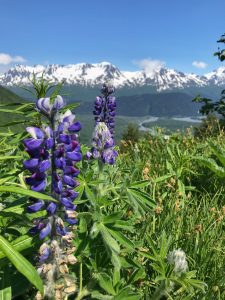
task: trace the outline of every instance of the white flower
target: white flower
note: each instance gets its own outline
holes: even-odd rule
[[[167,257],[168,263],[174,265],[174,273],[178,275],[187,271],[188,267],[187,261],[186,259],[186,255],[184,251],[180,249],[176,250],[172,250],[174,251],[168,253]]]

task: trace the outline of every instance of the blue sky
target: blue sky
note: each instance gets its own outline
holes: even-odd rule
[[[94,63],[104,61],[108,61],[116,65],[122,70],[129,70],[150,69],[162,65],[182,71],[200,74],[206,73],[222,65],[213,54],[219,45],[216,41],[225,31],[225,0],[63,0],[0,0],[0,72],[5,71],[16,63],[22,63],[30,65],[37,64],[64,64],[85,62]]]

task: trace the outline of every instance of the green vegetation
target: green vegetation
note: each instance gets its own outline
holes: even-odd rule
[[[81,171],[79,191],[80,195],[77,201],[79,222],[74,240],[76,247],[75,254],[78,261],[71,270],[77,275],[78,299],[212,299],[225,299],[224,269],[225,261],[224,251],[225,241],[223,236],[225,215],[224,202],[224,178],[215,172],[220,167],[225,155],[224,140],[225,136],[223,132],[216,136],[201,140],[195,138],[190,132],[185,135],[175,133],[167,141],[160,134],[156,137],[145,135],[136,143],[123,142],[123,151],[120,155],[115,166],[106,168],[100,180],[102,197],[101,210],[104,225],[96,227],[97,214],[92,216],[90,202],[94,201],[92,189],[98,182],[93,180],[98,174],[97,166],[94,162],[88,165],[85,159],[80,166]],[[0,164],[1,172],[0,185],[1,209],[0,213],[1,235],[10,242],[13,251],[21,252],[26,259],[35,265],[34,254],[38,252],[39,243],[36,237],[32,238],[28,234],[32,219],[38,215],[30,215],[26,212],[29,190],[21,196],[21,190],[10,187],[26,188],[22,166],[23,148],[21,143],[22,135],[18,135],[1,137]],[[34,299],[34,290],[24,277],[26,263],[20,262],[17,267],[18,271],[8,262],[9,256],[0,245],[1,284],[2,294],[12,293],[13,297],[20,295],[18,299]],[[186,253],[189,271],[180,277],[173,273],[167,261],[168,252],[180,248]],[[214,151],[219,147],[223,148],[219,154]],[[36,275],[28,280],[32,283]],[[206,161],[213,162],[214,168]],[[118,274],[117,263],[121,268]]]

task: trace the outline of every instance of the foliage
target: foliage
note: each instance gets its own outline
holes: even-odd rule
[[[202,97],[199,95],[195,97],[192,101],[196,103],[203,103],[203,104],[199,111],[202,115],[206,115],[208,117],[207,118],[203,124],[199,129],[196,129],[196,134],[197,136],[201,136],[203,137],[209,134],[218,134],[220,130],[217,130],[220,128],[224,130],[225,128],[225,90],[222,90],[221,94],[221,98],[217,101],[213,101],[213,100],[208,98]],[[214,53],[214,56],[218,56],[218,58],[221,62],[224,61],[225,57],[225,49],[220,50],[220,48],[217,50],[219,51]],[[225,34],[221,36],[221,38],[216,42],[221,43],[225,43]]]
[[[225,136],[222,130],[218,136],[210,136],[204,139],[195,138],[188,130],[185,135],[178,133],[171,135],[167,140],[159,131],[157,136],[146,135],[134,143],[125,143],[123,153],[119,152],[115,165],[103,165],[100,160],[88,160],[84,158],[79,164],[80,173],[78,177],[79,185],[76,189],[80,194],[75,200],[79,221],[75,228],[72,253],[76,256],[77,262],[69,267],[69,274],[75,278],[76,289],[71,299],[108,299],[112,300],[189,299],[225,299],[224,270],[225,259],[224,252],[225,240],[223,236],[225,215],[224,199],[225,149],[223,144]],[[27,174],[21,165],[25,155],[22,141],[27,134],[5,132],[0,138],[0,167],[1,171],[0,182],[0,239],[8,246],[8,250],[0,243],[0,295],[6,299],[35,299],[36,288],[42,290],[40,279],[36,273],[30,269],[30,275],[26,277],[29,267],[37,265],[37,256],[40,243],[37,236],[32,237],[29,233],[33,221],[45,215],[45,210],[28,215],[29,196],[41,198],[45,201],[55,201],[48,195],[30,191],[25,181]],[[168,258],[168,254],[179,248],[186,254],[188,269],[178,274]],[[29,125],[40,122],[33,108],[23,104],[18,107]],[[82,144],[81,150],[84,155],[90,149]]]

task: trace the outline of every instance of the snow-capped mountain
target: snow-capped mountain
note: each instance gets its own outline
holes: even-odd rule
[[[199,76],[195,74],[189,74],[177,71],[173,69],[163,68],[155,70],[151,72],[139,71],[127,72],[129,71],[121,71],[115,66],[107,62],[92,64],[86,63],[63,65],[50,65],[46,66],[38,65],[33,66],[17,65],[4,74],[0,75],[0,85],[6,86],[23,85],[30,85],[33,74],[40,76],[44,73],[44,77],[48,80],[55,83],[63,81],[69,85],[77,85],[95,87],[93,86],[98,86],[105,82],[109,82],[118,88],[127,87],[135,87],[152,86],[158,91],[177,89],[182,89],[192,87],[203,87],[211,85],[215,85],[219,86],[225,84],[225,67],[221,67],[214,71],[203,76]]]

